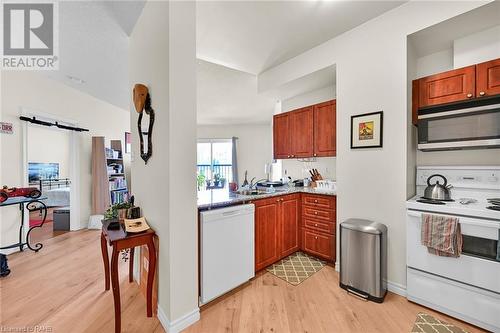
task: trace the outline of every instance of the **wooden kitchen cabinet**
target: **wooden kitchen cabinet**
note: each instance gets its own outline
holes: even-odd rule
[[[486,62],[476,65],[476,97],[491,96],[500,94],[500,58],[490,61]]]
[[[314,133],[313,156],[315,157],[336,156],[336,100],[318,104],[314,106]]]
[[[304,251],[321,258],[330,261],[334,261],[335,259],[334,236],[329,234],[308,229],[304,229],[302,235],[302,245]]]
[[[336,197],[332,196],[312,194],[302,194],[302,218],[301,247],[303,251],[331,262],[335,261],[336,208]]]
[[[285,113],[283,114],[275,115],[273,118],[273,137],[274,159],[283,159],[291,157],[291,147],[290,122],[290,113]]]
[[[412,81],[412,123],[418,126],[418,110],[422,108],[444,104],[448,103],[479,99],[483,97],[500,95],[500,58],[475,65],[474,65],[429,76]]]
[[[419,89],[418,93],[419,99],[419,108],[447,103],[467,100],[475,97],[476,66],[470,66],[437,74],[426,77],[419,80]]]
[[[254,201],[255,209],[255,270],[256,272],[297,251],[300,249],[300,194],[293,194],[291,195],[278,196],[267,199],[263,199]]]
[[[280,231],[279,210],[280,206],[278,198],[271,198],[269,199],[256,200],[254,203],[255,207],[255,271],[258,271],[279,260],[281,251],[279,247],[280,243],[279,240],[281,232]]]
[[[300,246],[299,232],[300,224],[300,195],[289,195],[281,197],[281,201],[280,218],[282,235],[281,238],[281,258],[285,257],[299,250]]]
[[[290,113],[290,125],[289,129],[291,141],[291,158],[303,158],[313,156],[313,146],[314,140],[313,131],[314,127],[313,120],[313,107],[307,107]]]
[[[273,116],[273,135],[274,159],[300,158],[336,156],[336,101],[334,100]]]

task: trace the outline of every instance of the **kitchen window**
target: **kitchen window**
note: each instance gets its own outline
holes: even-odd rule
[[[228,186],[228,183],[232,181],[233,177],[232,153],[233,149],[231,139],[199,139],[197,145],[197,177],[198,191],[202,191],[208,189],[224,188]]]

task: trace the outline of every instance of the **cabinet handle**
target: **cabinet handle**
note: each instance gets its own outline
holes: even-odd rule
[[[318,154],[314,153],[314,157],[318,156],[316,155]]]
[[[292,158],[296,156],[295,155],[291,155]]]
[[[486,92],[483,91],[479,92],[480,97],[481,96],[484,96],[486,94],[484,93]]]
[[[318,238],[316,235],[315,237],[316,241]]]
[[[319,215],[318,214],[317,210],[316,212],[314,212],[315,215]]]
[[[317,225],[319,224],[315,224],[315,227],[319,226]]]
[[[319,200],[314,200],[315,203],[319,202],[317,201]]]
[[[280,202],[280,199],[277,199],[276,202]]]
[[[289,155],[286,157],[290,158],[292,156]]]
[[[466,98],[471,98],[473,96],[472,93],[468,93],[466,96],[468,97]]]

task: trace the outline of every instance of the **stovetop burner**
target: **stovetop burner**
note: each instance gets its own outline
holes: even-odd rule
[[[432,204],[437,205],[445,205],[445,202],[435,200],[423,199],[417,199],[416,201],[420,203]]]
[[[487,206],[486,208],[491,210],[500,211],[500,206],[496,205],[492,206]]]

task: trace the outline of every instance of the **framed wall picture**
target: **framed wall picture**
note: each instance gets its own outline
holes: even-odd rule
[[[131,153],[131,133],[129,132],[125,132],[125,153]]]
[[[351,149],[370,148],[378,148],[382,147],[383,141],[383,111],[376,112],[352,116],[351,117]]]

